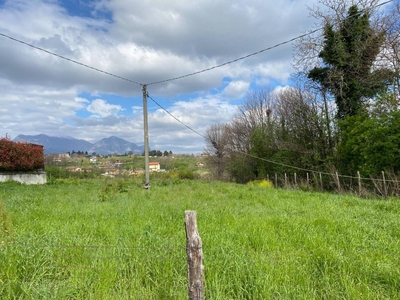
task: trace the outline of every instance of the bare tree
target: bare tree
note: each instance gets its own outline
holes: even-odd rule
[[[388,11],[380,13],[373,21],[373,25],[375,29],[384,32],[386,37],[381,50],[378,55],[375,67],[380,69],[387,68],[393,72],[393,80],[389,83],[392,88],[392,92],[395,97],[398,106],[400,102],[400,38],[400,25],[399,21],[400,17],[400,2],[394,2]]]
[[[327,23],[332,24],[335,30],[347,16],[348,10],[351,6],[356,5],[361,10],[367,12],[370,16],[375,18],[375,23],[381,23],[377,19],[378,4],[380,0],[318,0],[319,5],[311,7],[308,7],[310,17],[315,19],[314,27],[306,32],[307,34],[296,40],[293,46],[293,67],[299,72],[307,73],[312,69],[321,65],[322,61],[319,55],[323,48],[324,44],[324,40],[323,29]],[[378,30],[378,26],[374,28]]]
[[[236,115],[227,127],[227,133],[229,137],[229,149],[231,152],[235,152],[249,153],[251,149],[250,137],[256,128],[261,126],[266,127],[274,122],[275,117],[274,110],[274,100],[271,93],[272,89],[268,87],[249,92],[243,104],[239,107]]]
[[[288,87],[275,93],[276,101],[276,112],[278,116],[280,125],[275,135],[278,145],[278,150],[287,150],[299,153],[305,158],[308,157],[308,161],[313,161],[316,156],[322,159],[326,159],[330,149],[329,139],[330,129],[326,128],[324,112],[325,107],[317,100],[317,95],[309,90],[303,90],[298,87]]]
[[[225,166],[225,161],[227,142],[228,142],[227,137],[226,125],[222,124],[213,124],[207,129],[205,137],[206,139],[206,146],[205,150],[208,154],[207,163],[215,170],[215,174],[218,179],[222,179],[224,174]]]

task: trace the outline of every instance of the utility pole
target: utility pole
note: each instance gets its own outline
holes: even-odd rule
[[[143,111],[144,131],[144,142],[145,162],[145,182],[143,187],[146,189],[150,190],[150,186],[149,165],[149,147],[148,126],[148,121],[147,100],[147,85],[144,84],[142,87],[143,95]]]

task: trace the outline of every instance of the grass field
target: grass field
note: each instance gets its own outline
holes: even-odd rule
[[[203,243],[206,299],[400,299],[400,201],[396,199],[382,200],[367,200],[349,196],[268,189],[259,187],[215,182],[153,180],[151,191],[143,190],[141,181],[116,179],[79,180],[68,179],[41,186],[31,186],[8,183],[0,184],[0,235],[2,239],[0,247],[0,299],[187,299],[187,280],[184,219],[184,210],[196,210],[199,230]]]

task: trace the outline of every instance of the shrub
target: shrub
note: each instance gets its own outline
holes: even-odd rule
[[[190,179],[190,180],[194,179],[194,174],[192,170],[188,169],[180,169],[178,172],[179,179]]]
[[[271,181],[263,179],[264,180],[256,180],[248,182],[248,185],[253,185],[261,187],[270,188],[274,188],[273,183]]]
[[[7,171],[29,171],[44,168],[44,163],[43,146],[22,142],[14,142],[6,138],[0,138],[0,170]]]

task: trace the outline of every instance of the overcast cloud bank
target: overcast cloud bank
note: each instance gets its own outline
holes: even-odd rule
[[[189,1],[152,1],[102,0],[84,4],[80,1],[32,0],[0,1],[0,33],[91,66],[142,84],[146,84],[187,74],[217,65],[290,39],[311,28],[313,20],[309,18],[306,5],[312,6],[315,1],[266,0],[232,1],[199,0],[194,3]],[[0,136],[25,134],[32,135],[42,133],[55,136],[67,135],[93,142],[105,136],[117,136],[138,144],[143,144],[142,90],[140,85],[103,74],[37,50],[0,35]],[[228,121],[236,111],[236,107],[250,89],[265,84],[286,85],[291,72],[292,45],[288,44],[234,63],[186,78],[148,86],[149,95],[183,123],[202,135],[210,124]],[[200,153],[204,148],[204,139],[181,124],[149,99],[149,113],[150,145],[152,149],[169,150],[178,153]]]

